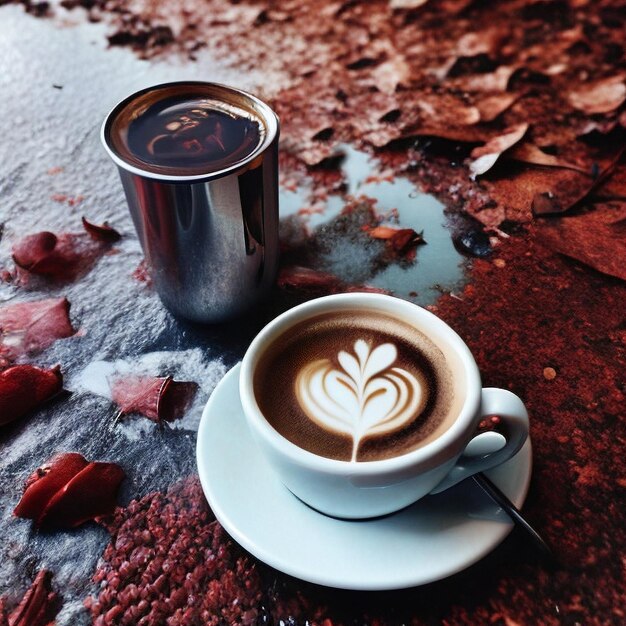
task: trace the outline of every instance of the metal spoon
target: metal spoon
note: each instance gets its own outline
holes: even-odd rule
[[[476,484],[484,490],[509,516],[514,523],[525,532],[542,555],[552,564],[556,564],[556,559],[553,552],[540,535],[521,514],[517,507],[508,498],[487,476],[482,473],[478,473],[472,477]]]

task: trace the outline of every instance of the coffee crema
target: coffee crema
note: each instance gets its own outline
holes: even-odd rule
[[[182,84],[177,86],[169,86],[161,90],[150,91],[127,103],[116,116],[110,130],[111,144],[122,159],[141,168],[161,174],[182,175],[210,174],[234,165],[252,154],[262,141],[265,133],[265,126],[252,111],[234,102],[220,99],[208,88],[192,84]]]
[[[455,417],[450,414],[455,392],[451,373],[443,353],[427,336],[401,320],[377,312],[351,310],[323,314],[298,323],[275,339],[256,364],[253,383],[256,400],[261,411],[273,428],[297,446],[324,457],[347,461],[372,461],[400,456],[424,445],[446,430]]]

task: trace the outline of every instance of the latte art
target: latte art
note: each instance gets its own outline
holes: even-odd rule
[[[351,437],[352,441],[351,461],[356,461],[359,445],[363,438],[387,434],[401,429],[414,419],[423,407],[425,395],[421,382],[412,374],[401,367],[392,367],[398,356],[396,345],[385,343],[374,348],[362,338],[353,343],[355,356],[345,351],[340,351],[336,356],[341,369],[336,369],[330,359],[320,359],[307,364],[299,371],[295,383],[295,393],[302,409],[308,417],[324,429]]]
[[[254,393],[260,410],[271,426],[291,443],[314,454],[347,462],[366,462],[392,458],[412,451],[426,444],[449,426],[449,410],[454,397],[452,379],[444,354],[429,338],[411,325],[383,313],[353,309],[322,314],[302,321],[277,336],[262,354],[255,368]]]

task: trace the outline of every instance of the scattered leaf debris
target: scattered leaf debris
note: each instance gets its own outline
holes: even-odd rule
[[[32,519],[37,527],[72,528],[91,520],[95,520],[111,514],[115,507],[117,493],[125,474],[121,467],[115,463],[97,462],[89,462],[79,453],[63,453],[54,457],[45,465],[37,469],[28,479],[21,499],[14,511],[15,516]]]

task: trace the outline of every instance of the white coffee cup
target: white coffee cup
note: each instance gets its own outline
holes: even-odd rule
[[[528,417],[524,404],[515,394],[502,389],[482,387],[478,368],[468,347],[450,327],[432,313],[412,303],[390,296],[368,293],[350,293],[319,298],[298,306],[282,314],[267,325],[252,342],[243,359],[240,376],[240,396],[245,415],[253,436],[262,452],[286,487],[309,506],[327,515],[351,519],[374,517],[400,510],[428,494],[441,492],[474,474],[502,464],[519,451],[528,436]],[[399,319],[427,336],[444,354],[451,371],[457,400],[454,409],[456,416],[447,429],[433,440],[407,453],[381,460],[353,462],[332,459],[315,454],[296,445],[275,430],[262,413],[255,397],[253,382],[255,370],[263,353],[289,328],[309,318],[343,310],[368,310]],[[477,426],[483,418],[492,415],[500,416],[504,436],[492,432],[477,434]]]

